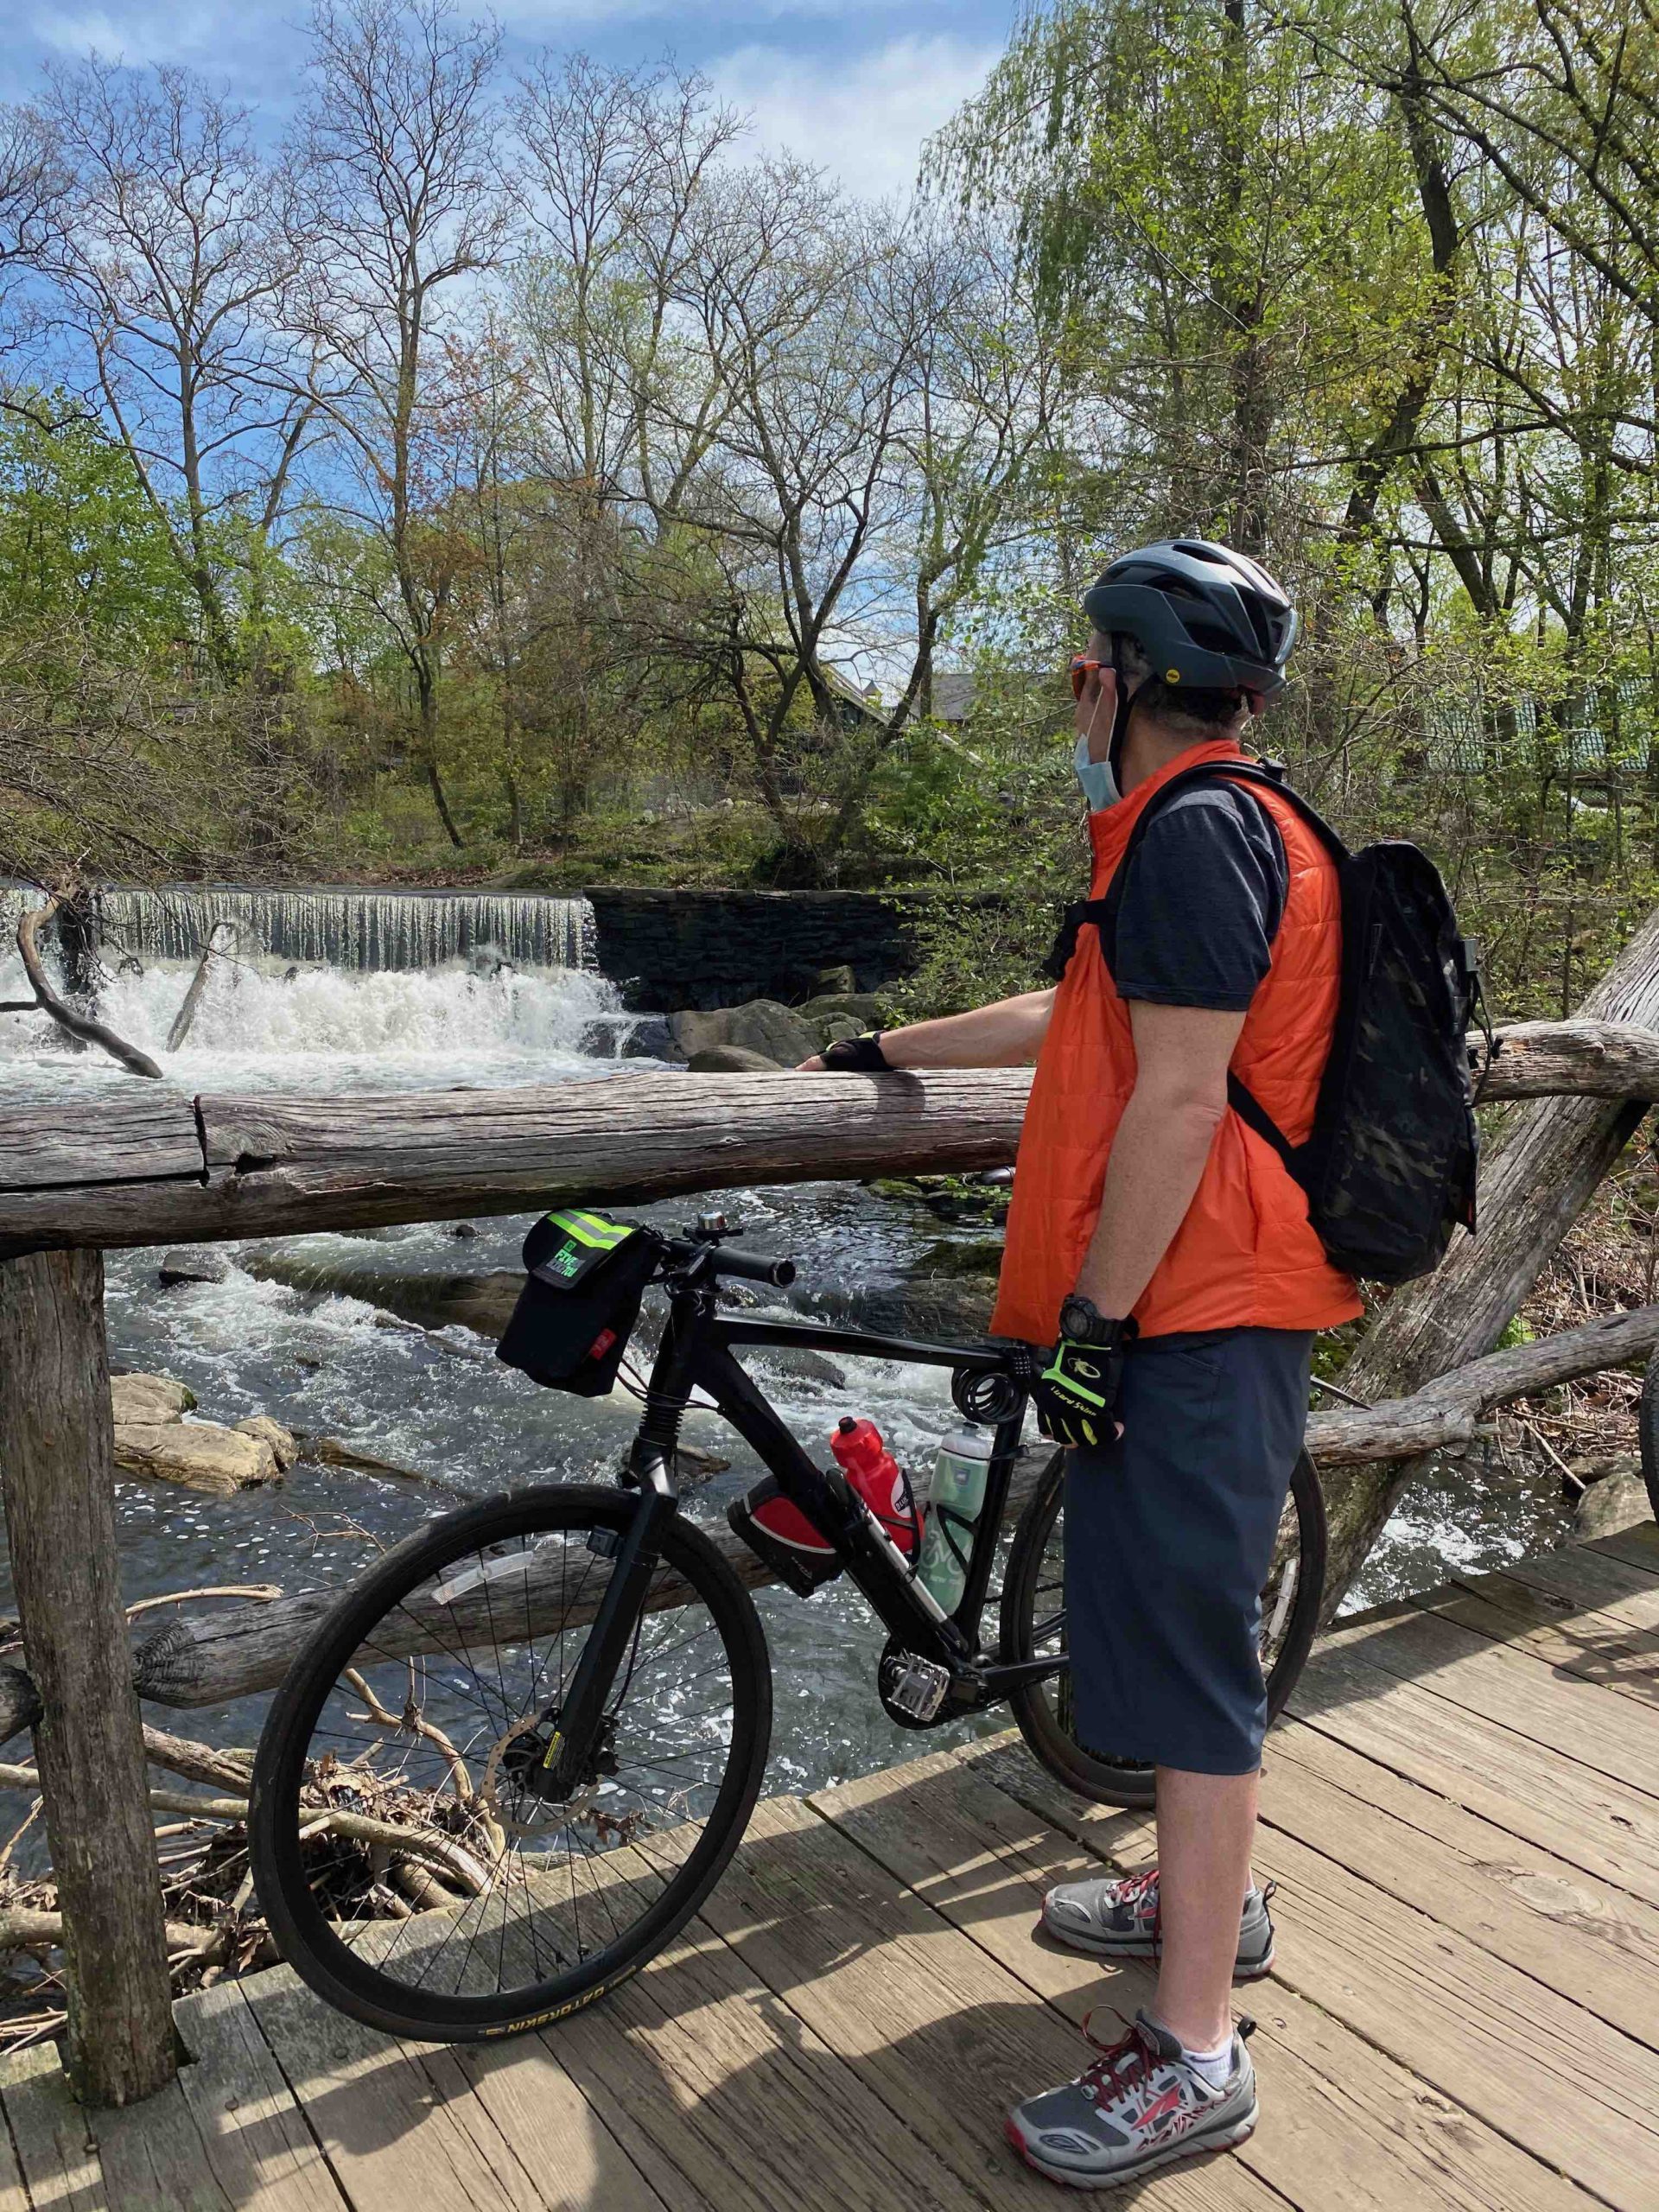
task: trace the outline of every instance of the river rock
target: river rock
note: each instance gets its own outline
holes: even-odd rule
[[[734,1045],[719,1045],[691,1053],[688,1064],[690,1071],[719,1073],[781,1071],[783,1064],[761,1052]]]
[[[264,1438],[209,1423],[122,1423],[115,1431],[115,1464],[120,1471],[164,1480],[201,1493],[225,1497],[276,1479],[280,1471],[272,1445]]]
[[[671,1016],[670,1025],[675,1041],[690,1061],[698,1054],[728,1045],[764,1055],[777,1065],[793,1066],[819,1051],[818,1031],[797,1011],[772,1000],[756,999],[743,1005],[703,1013],[686,1009]]]
[[[210,1248],[196,1249],[176,1248],[165,1252],[158,1269],[158,1280],[162,1287],[190,1283],[217,1283],[227,1280],[232,1266],[226,1255]]]
[[[184,1413],[194,1410],[199,1402],[188,1387],[167,1376],[140,1372],[122,1374],[111,1378],[112,1417],[118,1427],[125,1424],[166,1425],[179,1422]]]
[[[1573,1516],[1573,1540],[1585,1542],[1609,1536],[1655,1518],[1645,1485],[1638,1471],[1614,1473],[1595,1483],[1581,1497]]]
[[[525,1281],[521,1272],[503,1269],[473,1274],[401,1274],[265,1249],[245,1255],[245,1269],[257,1279],[278,1282],[302,1292],[325,1293],[355,1298],[425,1329],[439,1329],[458,1324],[491,1339],[500,1337]]]
[[[883,1001],[874,994],[844,993],[816,996],[794,1011],[803,1020],[819,1028],[830,1019],[851,1020],[859,1033],[880,1027]]]
[[[261,1413],[232,1424],[233,1432],[263,1440],[270,1446],[276,1460],[278,1471],[285,1471],[298,1458],[298,1446],[295,1436],[270,1415]]]

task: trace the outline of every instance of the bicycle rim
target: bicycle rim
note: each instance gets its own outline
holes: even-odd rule
[[[541,2025],[600,1997],[671,1941],[718,1878],[748,1819],[763,1773],[771,1719],[770,1665],[753,1602],[708,1538],[677,1517],[665,1531],[652,1596],[614,1683],[588,1768],[560,1802],[536,1794],[550,1738],[634,1501],[614,1490],[562,1485],[486,1502],[421,1530],[349,1590],[283,1683],[269,1716],[256,1764],[250,1825],[256,1888],[283,1955],[330,2002],[386,2031],[435,2040],[473,2040]]]

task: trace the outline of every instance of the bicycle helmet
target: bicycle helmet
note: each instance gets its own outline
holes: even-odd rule
[[[1282,589],[1256,563],[1219,544],[1195,537],[1150,543],[1113,562],[1084,598],[1083,607],[1095,630],[1104,636],[1131,636],[1165,683],[1246,691],[1264,702],[1285,690],[1284,665],[1298,636],[1299,620]]]

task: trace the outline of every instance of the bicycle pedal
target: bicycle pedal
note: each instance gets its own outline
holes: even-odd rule
[[[880,1686],[884,1702],[892,1709],[913,1721],[925,1724],[932,1721],[939,1713],[952,1680],[947,1669],[917,1655],[900,1650],[886,1654],[881,1661]]]

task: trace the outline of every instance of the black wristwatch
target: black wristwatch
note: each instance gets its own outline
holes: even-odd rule
[[[1116,1351],[1139,1332],[1132,1317],[1121,1319],[1103,1317],[1090,1299],[1075,1292],[1068,1295],[1060,1307],[1059,1322],[1061,1336],[1068,1341]]]

